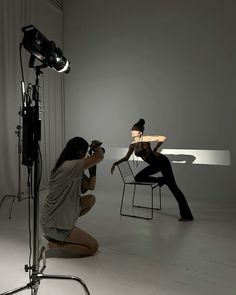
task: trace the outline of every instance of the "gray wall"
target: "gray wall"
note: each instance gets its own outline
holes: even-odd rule
[[[107,149],[127,147],[130,141],[130,128],[141,117],[146,120],[146,134],[164,134],[168,139],[162,148],[179,149],[226,150],[230,152],[231,166],[178,164],[172,164],[179,184],[190,198],[224,198],[234,200],[235,184],[235,118],[236,44],[235,30],[236,24],[236,2],[228,0],[223,1],[217,0],[122,0],[97,0],[89,1],[71,0],[65,3],[65,21],[64,25],[65,51],[71,62],[72,72],[65,77],[66,93],[66,138],[79,135],[89,139],[101,139]],[[112,160],[104,160],[99,173],[99,184],[109,186],[120,184],[118,175],[111,177],[109,170]]]

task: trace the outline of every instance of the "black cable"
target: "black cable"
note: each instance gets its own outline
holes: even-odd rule
[[[32,167],[28,167],[28,188],[29,192],[28,205],[28,219],[29,237],[29,250],[30,248],[28,263],[29,278],[31,278],[32,272],[32,237],[31,218],[31,208],[30,199],[35,199],[37,195],[39,190],[42,173],[42,158],[39,144],[37,142],[37,151],[38,155],[37,159],[38,169],[38,177],[39,178],[35,179],[34,188],[33,185],[33,178]],[[36,170],[35,173],[37,173]]]
[[[36,179],[35,188],[35,190],[34,195],[35,195],[39,192],[41,180],[42,174],[42,157],[40,147],[38,143],[37,146],[37,154],[38,154],[37,158],[38,162],[37,161],[38,166],[37,164],[38,170],[38,179]]]
[[[31,277],[31,268],[32,250],[32,242],[31,219],[31,207],[30,200],[32,196],[32,167],[29,166],[28,169],[28,183],[27,181],[28,189],[28,220],[29,238],[29,257],[28,262],[29,278]]]

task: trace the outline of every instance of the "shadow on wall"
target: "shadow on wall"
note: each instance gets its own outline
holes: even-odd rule
[[[196,159],[196,157],[192,155],[187,155],[181,154],[177,155],[173,154],[165,154],[172,163],[189,164],[193,164]]]
[[[227,150],[202,150],[164,149],[160,152],[166,155],[172,164],[177,183],[186,193],[186,195],[193,197],[213,200],[220,199],[224,196],[224,199],[231,199],[235,194],[232,187],[232,170],[233,168],[230,162],[230,152]],[[98,170],[97,185],[103,190],[104,188],[112,192],[121,189],[122,181],[120,177],[118,169],[115,169],[114,174],[111,176],[111,167],[114,162],[124,157],[127,151],[127,148],[106,148],[105,160],[99,165]],[[135,174],[140,170],[144,168],[147,164],[138,158],[132,155],[129,160],[130,160],[131,166]]]

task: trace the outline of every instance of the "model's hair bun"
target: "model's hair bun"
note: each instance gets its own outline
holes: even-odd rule
[[[143,119],[139,119],[139,121],[133,125],[132,129],[141,131],[142,133],[144,130],[145,120]]]
[[[138,123],[136,124],[143,126],[145,125],[145,120],[143,119],[139,119]]]

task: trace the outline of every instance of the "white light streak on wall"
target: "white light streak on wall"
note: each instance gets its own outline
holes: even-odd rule
[[[167,155],[173,163],[189,163],[189,160],[193,164],[216,165],[230,166],[230,152],[227,150],[204,150],[184,149],[162,149],[160,153]],[[105,158],[111,160],[115,161],[120,159],[125,156],[128,150],[127,148],[106,148]],[[134,160],[142,161],[142,159],[134,156]],[[129,158],[133,160],[133,155]]]

